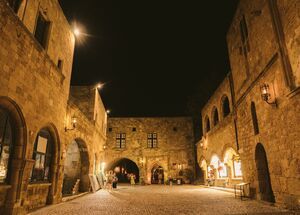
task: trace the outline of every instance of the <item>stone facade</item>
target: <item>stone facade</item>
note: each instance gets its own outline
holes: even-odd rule
[[[106,113],[99,94],[95,88],[89,87],[82,87],[82,91],[90,98],[89,106],[93,112],[93,117],[79,106],[81,99],[75,89],[73,95],[69,100],[69,93],[75,38],[69,25],[57,0],[8,1],[0,0],[0,6],[0,102],[0,114],[7,114],[9,121],[12,138],[9,150],[1,151],[10,158],[1,157],[7,165],[1,159],[1,169],[0,198],[0,214],[23,214],[30,210],[61,201],[64,175],[64,163],[66,159],[68,147],[75,139],[83,153],[80,161],[85,165],[81,169],[83,190],[90,189],[89,174],[95,175],[101,159],[105,137]],[[65,131],[65,128],[73,128],[70,124],[70,116],[77,116],[77,129]],[[33,172],[39,174],[43,165],[44,177],[41,181],[34,176]],[[44,154],[37,154],[44,150],[42,146],[46,146]],[[1,147],[5,144],[1,135]],[[8,174],[3,180],[3,172]],[[46,140],[42,137],[42,133],[47,136]],[[39,159],[48,159],[49,163]],[[17,8],[15,2],[20,2]]]
[[[197,144],[197,153],[198,163],[200,166],[202,171],[201,178],[203,183],[207,184],[208,182],[209,174],[213,174],[214,181],[214,185],[218,186],[233,187],[234,184],[241,182],[241,176],[237,174],[238,169],[234,165],[239,160],[238,151],[238,147],[236,139],[234,107],[232,94],[231,79],[231,74],[228,75],[215,92],[203,108],[201,114],[202,114],[203,134],[204,134],[202,138]],[[223,169],[225,169],[223,174]]]
[[[193,179],[193,175],[189,178],[185,177],[180,173],[187,172],[194,173],[194,142],[192,125],[192,119],[183,117],[150,118],[114,118],[110,117],[108,121],[107,142],[105,152],[105,161],[108,169],[113,166],[114,163],[123,158],[127,158],[136,163],[139,169],[140,181],[150,184],[151,182],[151,172],[154,166],[162,166],[164,173],[164,180],[167,181],[169,176],[173,178],[181,178],[188,183]],[[148,135],[154,133],[157,135],[157,147],[152,148],[148,147]],[[120,148],[116,140],[117,134],[119,134],[122,133],[126,135],[125,145],[124,148]]]
[[[245,0],[240,2],[227,36],[228,49],[232,72],[233,110],[233,120],[236,119],[236,134],[237,140],[235,145],[240,148],[233,148],[239,154],[242,164],[243,181],[250,182],[250,194],[258,199],[268,201],[291,208],[299,209],[300,188],[300,155],[299,126],[296,125],[300,120],[299,76],[300,24],[300,2],[296,0],[285,1],[269,0]],[[211,133],[223,139],[226,126],[218,131],[212,129]],[[225,133],[228,139],[235,136],[234,129]],[[199,142],[198,153],[202,155],[206,153]],[[218,98],[217,91],[206,107],[210,106],[211,100]],[[206,135],[210,139],[211,135],[209,131]],[[207,113],[205,107],[203,112]],[[208,145],[208,152],[210,145],[210,141]]]

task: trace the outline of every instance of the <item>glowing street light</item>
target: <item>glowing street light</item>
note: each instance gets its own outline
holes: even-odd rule
[[[73,31],[76,37],[80,36],[81,33],[79,29],[75,27]]]
[[[110,114],[111,111],[110,110],[106,110],[106,113],[109,114]]]

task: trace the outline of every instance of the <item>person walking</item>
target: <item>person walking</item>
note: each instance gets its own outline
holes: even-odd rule
[[[132,174],[130,176],[130,183],[132,186],[135,185],[135,176],[136,175]]]
[[[114,190],[115,189],[117,188],[118,176],[117,178],[116,173],[114,173],[113,178],[112,186]]]

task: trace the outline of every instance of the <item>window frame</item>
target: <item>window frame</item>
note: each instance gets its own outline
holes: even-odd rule
[[[36,20],[35,27],[33,35],[38,44],[45,50],[49,49],[48,48],[50,36],[50,34],[52,23],[39,9],[37,15]],[[39,22],[39,20],[41,17],[43,22],[47,24],[46,28],[44,30],[42,41],[40,41],[37,35],[37,31]]]
[[[35,161],[33,167],[30,179],[31,184],[32,183],[49,183],[51,180],[52,176],[51,171],[52,167],[54,150],[53,143],[53,139],[50,133],[47,129],[41,129],[38,133],[35,140],[32,159]],[[43,175],[42,179],[38,177],[40,177],[38,172],[34,172],[38,170],[36,170],[37,154],[40,158],[44,157],[43,167],[42,174]],[[41,137],[47,139],[47,144],[45,153],[37,151],[39,137]],[[48,167],[48,173],[47,178],[45,178],[45,174]]]
[[[156,132],[152,132],[154,133],[148,133],[147,136],[147,148],[158,148],[158,136]]]
[[[10,143],[8,144],[9,148],[9,155],[6,168],[7,168],[6,175],[2,182],[1,180],[0,183],[1,184],[9,184],[10,175],[11,171],[11,162],[13,158],[13,153],[14,139],[12,123],[10,116],[7,110],[3,108],[0,107],[0,111],[4,111],[3,112],[6,117],[3,132],[0,136],[2,136],[0,144],[0,158],[2,157],[3,147],[1,146],[6,146],[5,142],[3,141],[2,141],[7,134],[7,129],[9,129],[10,134]]]
[[[117,133],[116,136],[116,148],[121,149],[127,148],[126,147],[126,133],[124,133],[120,132],[122,133]]]

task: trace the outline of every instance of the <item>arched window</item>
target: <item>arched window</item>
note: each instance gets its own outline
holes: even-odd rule
[[[255,103],[253,102],[251,102],[251,110],[252,120],[254,132],[255,135],[259,133],[259,129],[257,117]]]
[[[222,107],[223,117],[226,117],[228,114],[229,116],[230,110],[229,100],[227,96],[225,96],[222,100]]]
[[[8,114],[4,109],[0,108],[0,183],[4,183],[7,182],[8,176],[9,163],[11,155],[13,143],[12,142],[12,129],[10,121],[10,118]]]
[[[50,172],[52,160],[53,144],[53,140],[51,136],[49,131],[47,129],[43,129],[41,130],[40,130],[36,138],[34,146],[33,158],[35,162],[32,173],[31,180],[33,182],[38,182],[49,181],[50,179]]]
[[[219,118],[218,111],[216,107],[214,107],[213,112],[213,124],[214,126],[218,124],[219,120]]]
[[[210,130],[210,121],[207,115],[205,119],[205,124],[206,132],[209,132]]]

